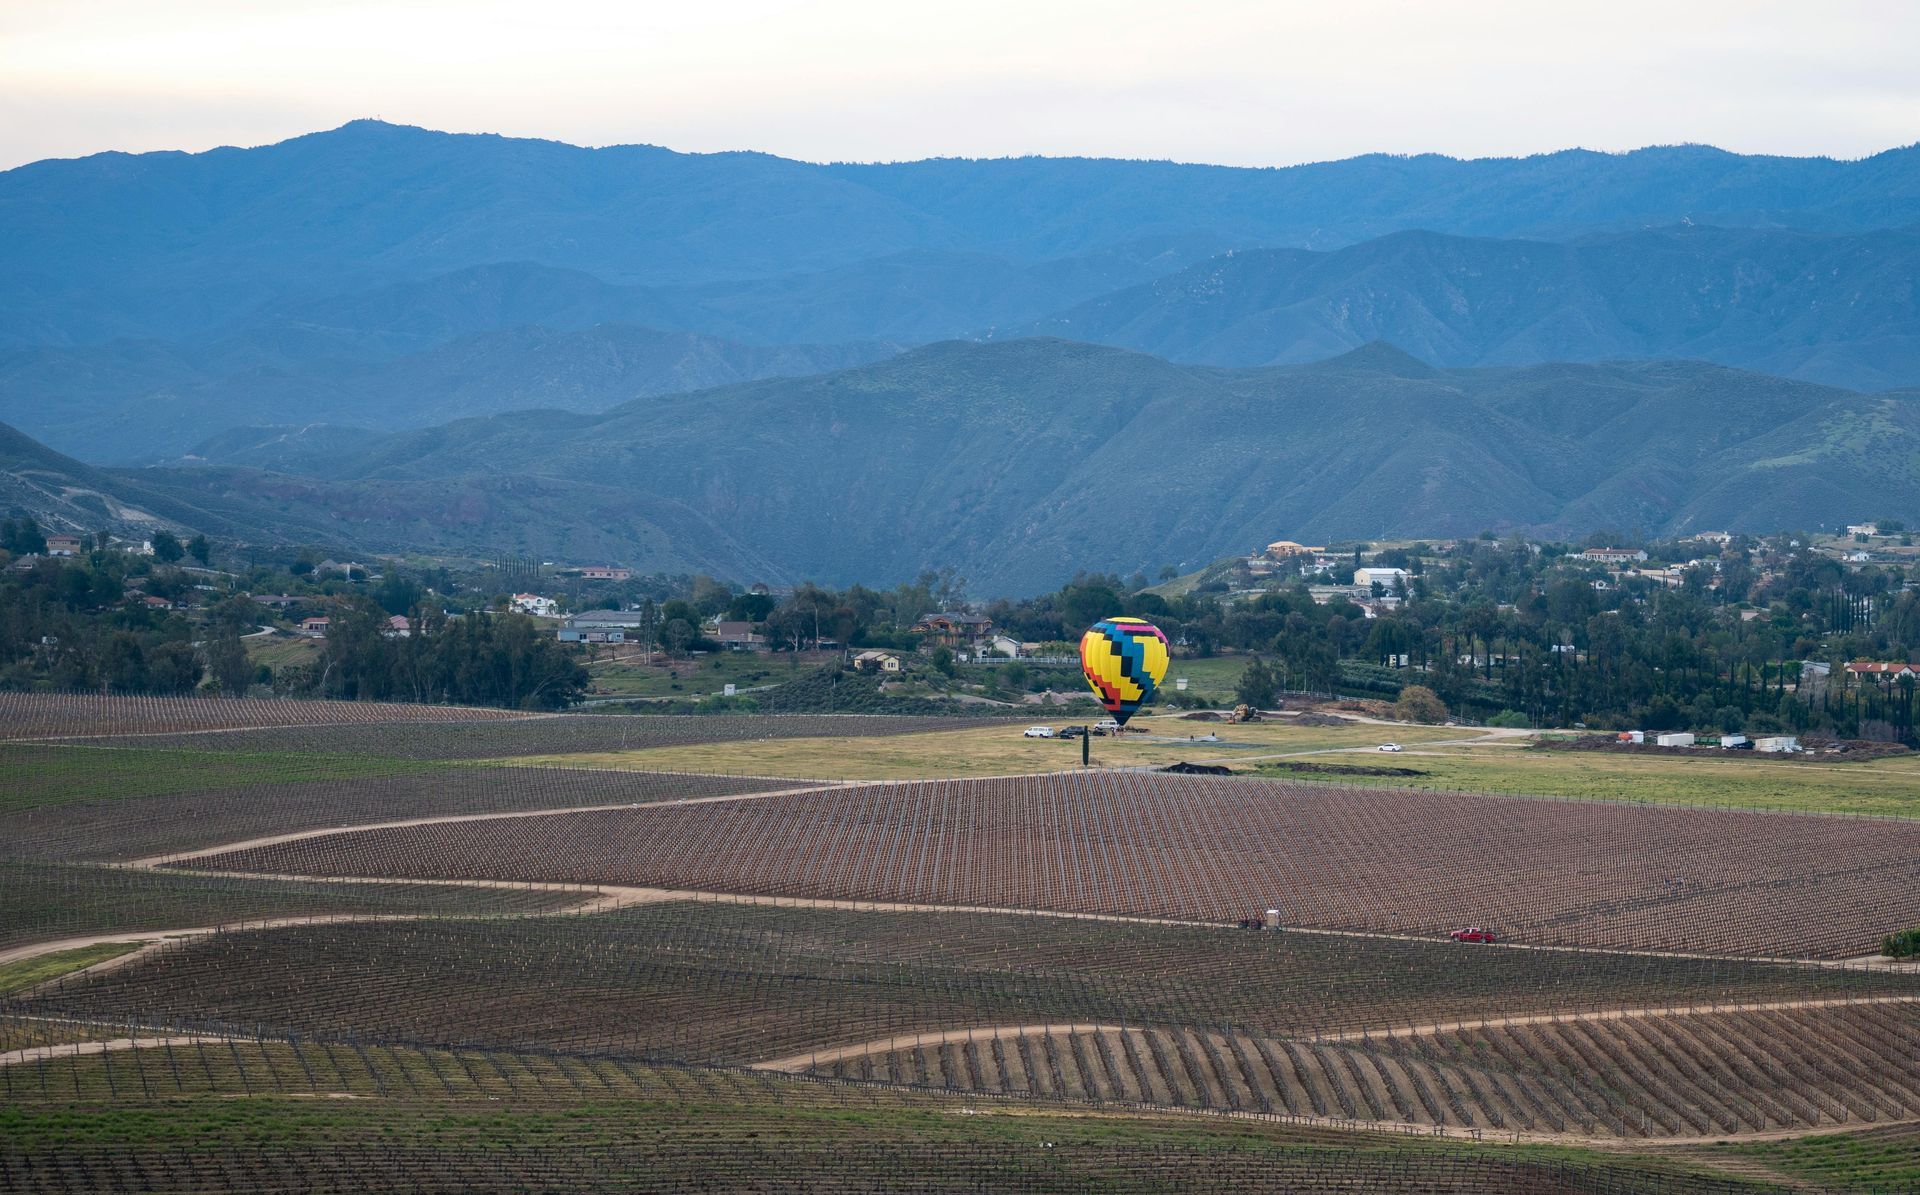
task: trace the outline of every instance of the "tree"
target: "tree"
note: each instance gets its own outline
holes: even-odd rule
[[[662,643],[672,655],[684,655],[697,636],[697,630],[691,622],[683,618],[673,618],[666,622],[662,631]]]
[[[184,555],[185,551],[178,537],[169,531],[163,529],[152,534],[151,540],[154,556],[163,562],[172,563],[179,561]]]
[[[196,534],[186,545],[187,553],[200,564],[204,566],[210,563],[211,546],[204,534]]]
[[[249,660],[243,643],[237,634],[227,633],[211,639],[206,646],[207,667],[222,693],[231,696],[239,696],[244,694],[255,673],[254,667]]]
[[[190,645],[180,642],[169,642],[158,645],[147,656],[148,691],[167,694],[184,694],[192,692],[198,685],[203,674],[201,662]]]
[[[1235,693],[1239,702],[1255,708],[1264,708],[1274,706],[1279,686],[1278,678],[1262,659],[1256,657],[1247,665],[1237,683]]]
[[[1432,689],[1422,685],[1409,685],[1402,689],[1394,707],[1396,717],[1404,721],[1424,723],[1440,723],[1446,721],[1449,715],[1448,707]]]

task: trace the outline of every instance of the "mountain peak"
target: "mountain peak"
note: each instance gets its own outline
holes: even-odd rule
[[[1308,368],[1318,371],[1350,373],[1365,373],[1409,379],[1426,379],[1438,376],[1439,370],[1383,339],[1376,339],[1338,356],[1316,363]]]

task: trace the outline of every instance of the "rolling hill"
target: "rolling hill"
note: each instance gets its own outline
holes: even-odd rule
[[[989,594],[1044,589],[1081,568],[1123,569],[1208,560],[1268,539],[1469,535],[1492,527],[1577,535],[1598,528],[1771,530],[1920,505],[1920,407],[1909,397],[1863,394],[1695,362],[1667,361],[1441,370],[1381,343],[1314,365],[1239,370],[1183,365],[1098,345],[1035,339],[992,344],[945,342],[852,370],[637,400],[595,415],[520,412],[382,436],[235,436],[217,468],[118,472],[200,506],[268,510],[269,493],[306,527],[328,527],[369,547],[394,546],[431,524],[435,543],[565,543],[592,522],[594,554],[618,557],[621,531],[586,494],[638,495],[697,515],[780,578],[883,582],[951,563]],[[402,512],[438,491],[535,484],[547,498],[467,526]],[[308,469],[311,479],[281,478],[272,468]],[[309,494],[332,512],[328,523],[308,509]]]

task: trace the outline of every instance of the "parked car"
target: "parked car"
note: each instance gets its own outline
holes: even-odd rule
[[[1456,930],[1451,933],[1452,940],[1462,942],[1485,943],[1497,943],[1498,938],[1494,931],[1475,926]]]
[[[1024,738],[1052,738],[1056,736],[1052,726],[1037,725],[1031,726],[1024,731]]]
[[[1084,726],[1067,726],[1060,730],[1055,737],[1066,739],[1073,739],[1086,736],[1088,732]]]
[[[1403,749],[1400,744],[1391,742],[1380,744],[1376,749],[1381,752],[1401,752]]]
[[[1115,719],[1107,718],[1096,722],[1093,728],[1096,732],[1115,733],[1120,730],[1120,725]]]

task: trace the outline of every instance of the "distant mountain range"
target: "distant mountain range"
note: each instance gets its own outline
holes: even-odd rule
[[[1013,330],[1020,335],[1055,335],[1131,348],[1176,360],[1236,366],[1313,361],[1382,338],[1440,365],[1468,365],[1686,357],[1866,390],[1920,383],[1920,227],[1832,237],[1793,232],[1682,227],[1586,238],[1568,243],[1451,237],[1427,232],[1402,232],[1328,253],[1270,248],[1221,256],[1159,280],[1085,302],[1063,313]]]
[[[937,340],[1048,335],[1133,348],[1175,361],[1238,366],[1314,361],[1383,338],[1441,366],[1686,357],[1865,390],[1920,384],[1920,152],[1912,146],[1855,162],[1739,156],[1699,146],[1483,160],[1374,156],[1275,170],[1066,158],[818,166],[754,154],[687,155],[640,145],[603,150],[360,122],[276,145],[196,154],[105,154],[0,172],[0,417],[71,455],[103,464],[174,460],[237,426],[327,424],[394,430],[536,406],[592,413],[640,397],[844,368]]]
[[[1077,158],[816,165],[751,153],[692,155],[639,145],[603,149],[360,122],[263,148],[49,160],[0,174],[0,421],[5,500],[66,525],[156,519],[250,543],[316,542],[350,551],[511,552],[768,579],[886,580],[953,563],[990,593],[1043,587],[1082,567],[1106,569],[1201,561],[1267,538],[1473,533],[1483,528],[1774,528],[1920,509],[1914,413],[1920,378],[1920,146],[1853,161],[1742,156],[1699,146],[1479,160],[1378,155],[1271,171]]]
[[[1314,365],[1235,370],[1184,365],[1101,346],[1038,338],[995,344],[944,342],[856,369],[634,401],[595,415],[523,411],[385,435],[329,431],[234,433],[211,468],[96,471],[166,498],[169,511],[205,511],[264,540],[338,543],[351,550],[531,551],[622,560],[643,568],[708,568],[736,578],[885,581],[951,563],[987,594],[1040,590],[1079,570],[1200,563],[1283,534],[1306,541],[1401,534],[1468,535],[1490,528],[1576,534],[1604,527],[1669,531],[1797,527],[1920,506],[1920,403],[1914,395],[1868,395],[1688,361],[1439,370],[1381,343]]]

